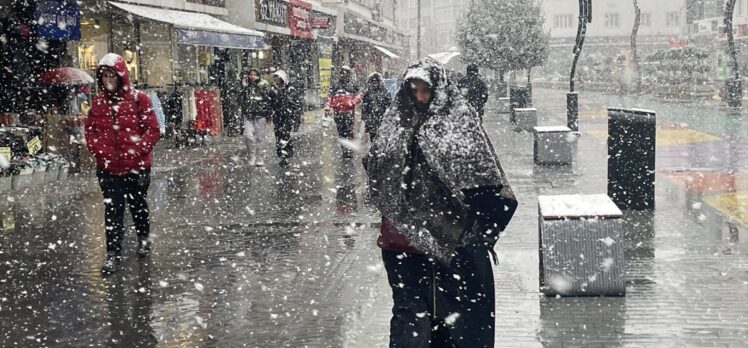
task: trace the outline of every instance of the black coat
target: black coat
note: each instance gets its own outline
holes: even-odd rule
[[[459,87],[464,94],[466,90],[466,97],[468,103],[474,110],[480,114],[482,114],[489,95],[488,89],[486,84],[482,79],[479,74],[472,73],[463,78],[459,83]]]
[[[470,244],[485,244],[490,249],[496,241],[499,232],[505,229],[517,207],[517,201],[491,144],[475,111],[471,110],[453,82],[449,80],[442,65],[432,58],[425,58],[408,68],[394,102],[385,115],[369,153],[363,160],[368,176],[372,202],[411,246],[448,264],[458,246]],[[433,98],[427,111],[419,111],[413,103],[410,80],[426,78],[432,87]]]
[[[273,122],[277,125],[281,125],[292,122],[296,112],[300,112],[301,105],[299,104],[299,100],[296,98],[297,94],[295,89],[292,85],[283,89],[275,87],[272,88],[269,94],[270,106],[272,113]]]
[[[254,82],[249,82],[247,86],[243,86],[240,93],[240,104],[244,118],[247,119],[259,119],[264,117],[266,118],[271,116],[270,97],[270,86],[265,80],[259,80]]]
[[[379,127],[382,118],[392,101],[392,99],[388,91],[381,84],[380,87],[376,89],[368,89],[363,96],[362,109],[363,118],[365,122],[366,133],[375,133]]]

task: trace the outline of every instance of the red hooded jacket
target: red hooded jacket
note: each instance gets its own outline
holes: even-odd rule
[[[125,175],[150,168],[152,164],[152,151],[160,136],[159,128],[156,116],[151,103],[147,95],[132,88],[126,63],[121,56],[109,53],[102,58],[97,69],[97,79],[99,86],[99,90],[92,99],[92,107],[88,115],[85,131],[87,146],[96,159],[98,169],[103,170],[114,175]],[[112,69],[120,76],[121,86],[115,97],[104,88],[101,77],[102,72],[107,67]]]

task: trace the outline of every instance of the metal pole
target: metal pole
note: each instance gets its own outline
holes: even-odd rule
[[[421,27],[422,23],[421,12],[421,0],[417,0],[417,58],[421,58]]]

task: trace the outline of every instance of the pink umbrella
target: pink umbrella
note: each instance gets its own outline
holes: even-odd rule
[[[92,84],[94,83],[94,79],[89,74],[82,70],[70,67],[57,67],[49,70],[43,73],[40,78],[40,82],[52,85],[69,85],[76,86]]]

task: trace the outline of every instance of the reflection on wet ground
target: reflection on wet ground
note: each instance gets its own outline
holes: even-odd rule
[[[298,155],[289,167],[278,167],[269,156],[266,168],[249,167],[231,138],[222,151],[209,152],[191,165],[170,171],[156,170],[150,194],[155,250],[149,260],[134,257],[135,234],[129,232],[122,271],[103,280],[98,271],[103,255],[101,196],[92,178],[75,178],[67,184],[5,197],[0,204],[0,346],[211,347],[384,347],[387,343],[391,298],[375,241],[378,215],[367,203],[361,159],[342,160],[331,130],[307,123],[298,137]],[[582,135],[577,143],[575,164],[567,167],[535,167],[532,162],[532,136],[511,131],[505,115],[487,114],[486,125],[522,205],[499,244],[500,266],[495,269],[497,304],[497,347],[566,346],[742,346],[748,339],[748,303],[743,301],[748,283],[746,211],[748,185],[746,151],[747,117],[726,120],[727,124],[701,121],[693,107],[654,105],[667,135],[658,146],[657,209],[654,213],[625,213],[625,241],[627,292],[626,298],[545,298],[538,292],[537,196],[543,194],[606,192],[606,158],[604,105],[617,106],[613,97],[594,96],[582,101]],[[551,91],[536,91],[549,98],[535,97],[545,125],[563,122],[554,116],[566,104]]]

